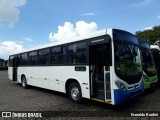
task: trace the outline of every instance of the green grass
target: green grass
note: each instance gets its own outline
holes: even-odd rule
[[[8,67],[6,67],[0,66],[0,71],[7,70],[8,70]]]

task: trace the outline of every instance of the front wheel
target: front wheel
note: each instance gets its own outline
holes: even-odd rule
[[[21,81],[22,87],[26,89],[27,88],[27,84],[26,77],[24,76],[22,76],[22,80]]]
[[[74,102],[77,103],[81,103],[82,101],[82,95],[80,85],[76,82],[74,82],[70,84],[68,91],[69,98]]]

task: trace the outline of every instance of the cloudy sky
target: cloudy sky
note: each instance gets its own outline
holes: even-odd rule
[[[134,33],[138,31],[146,29],[150,29],[156,25],[160,25],[160,0],[77,0],[17,0],[0,0],[0,58],[8,59],[8,55],[14,52],[45,44],[62,40],[67,40],[74,37],[107,28],[117,28],[125,30]]]

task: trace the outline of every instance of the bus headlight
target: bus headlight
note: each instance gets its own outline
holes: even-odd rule
[[[127,91],[127,89],[125,85],[121,82],[120,81],[116,81],[115,83],[118,88],[122,91],[125,92],[123,91]]]

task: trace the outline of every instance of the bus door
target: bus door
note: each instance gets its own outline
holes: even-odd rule
[[[107,102],[111,101],[111,97],[110,80],[110,67],[109,60],[111,55],[110,54],[110,44],[108,43],[103,44],[91,45],[89,48],[89,55],[90,71],[90,75],[91,93],[91,98],[95,98],[101,100],[105,101],[103,102]]]
[[[17,81],[17,73],[18,61],[20,59],[16,58],[13,58],[13,75],[12,73],[13,77],[13,81]]]

